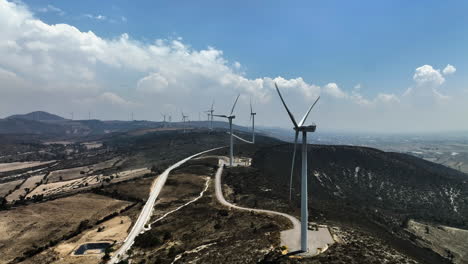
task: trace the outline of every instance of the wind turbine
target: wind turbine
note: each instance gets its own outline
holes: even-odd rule
[[[208,115],[208,119],[210,122],[210,130],[213,130],[213,118],[214,106],[214,102],[213,100],[210,110],[205,111]]]
[[[252,121],[252,144],[256,143],[255,142],[255,117],[256,113],[254,112],[253,111],[252,104],[252,100],[250,100],[250,118]]]
[[[211,115],[214,116],[225,118],[227,118],[229,121],[230,135],[230,166],[233,166],[233,135],[232,120],[236,117],[233,114],[236,104],[239,98],[240,94],[239,94],[236,99],[234,103],[231,111],[229,115]]]
[[[308,202],[307,179],[307,132],[315,132],[317,126],[314,124],[306,126],[304,124],[309,114],[313,108],[320,98],[320,95],[308,110],[304,116],[298,124],[293,115],[288,108],[284,100],[276,83],[275,82],[275,86],[279,96],[291,120],[294,125],[295,135],[294,148],[291,171],[290,182],[290,198],[291,200],[292,181],[297,141],[299,132],[302,132],[302,162],[301,185],[301,251],[306,252],[308,251],[308,240],[307,236],[308,218]]]
[[[183,111],[182,113],[182,117],[184,133],[186,132],[186,121],[188,117],[187,115],[184,115]]]
[[[163,127],[166,127],[166,114],[161,113],[161,115],[163,118]]]

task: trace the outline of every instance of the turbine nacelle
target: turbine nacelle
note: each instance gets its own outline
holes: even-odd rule
[[[292,128],[297,132],[315,132],[316,130],[316,125],[314,124],[307,126],[296,127]]]

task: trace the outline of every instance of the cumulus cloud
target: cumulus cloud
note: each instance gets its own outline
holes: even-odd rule
[[[146,76],[139,80],[137,85],[137,89],[143,92],[154,93],[160,93],[166,91],[167,87],[169,86],[169,82],[168,81],[165,77],[158,73],[153,73],[147,76]]]
[[[430,106],[435,103],[440,103],[448,100],[451,97],[442,93],[440,89],[446,80],[444,76],[452,74],[456,71],[455,67],[449,64],[448,64],[441,73],[440,69],[435,69],[430,65],[424,65],[420,67],[416,68],[413,78],[415,85],[407,89],[403,96],[411,99],[414,104],[419,106],[423,105],[426,106]]]
[[[347,96],[347,94],[340,89],[336,83],[328,83],[328,84],[324,86],[324,91],[325,93],[337,98],[346,98]]]
[[[456,68],[452,65],[448,64],[443,70],[444,71],[442,71],[444,75],[448,75],[452,74],[456,72]]]
[[[440,70],[435,69],[430,65],[423,65],[423,66],[416,68],[416,70],[413,76],[413,80],[419,85],[425,85],[438,86],[444,83],[445,79],[440,72]]]
[[[102,38],[91,31],[85,32],[71,25],[65,24],[49,25],[40,20],[24,4],[0,0],[0,75],[1,91],[0,110],[4,115],[40,109],[56,112],[67,112],[92,111],[94,116],[101,118],[127,119],[130,111],[142,119],[159,120],[159,116],[153,113],[172,111],[174,119],[183,107],[186,113],[198,113],[211,105],[211,100],[216,99],[215,111],[222,113],[229,110],[237,93],[242,93],[236,113],[236,122],[249,122],[248,102],[252,97],[261,125],[285,125],[288,119],[280,105],[274,87],[276,81],[288,99],[294,111],[302,112],[322,93],[324,102],[315,108],[325,127],[361,128],[369,126],[370,120],[380,122],[380,117],[375,116],[386,105],[404,105],[404,100],[397,95],[390,93],[380,93],[372,98],[362,95],[360,84],[346,90],[333,81],[322,86],[305,80],[301,77],[287,78],[279,76],[247,77],[240,62],[226,60],[222,50],[212,47],[198,50],[179,39],[158,39],[151,42],[136,41],[127,33],[111,38]],[[415,83],[412,90],[426,87],[441,99],[445,96],[436,90],[445,82],[444,76],[454,72],[456,67],[448,67],[441,72],[429,65],[424,65],[416,69],[413,78]],[[89,15],[94,19],[103,20],[108,18],[103,15]],[[12,103],[21,100],[23,104]]]

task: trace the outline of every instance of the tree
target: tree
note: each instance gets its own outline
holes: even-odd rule
[[[0,210],[8,208],[7,207],[7,202],[5,198],[1,197],[0,198]]]

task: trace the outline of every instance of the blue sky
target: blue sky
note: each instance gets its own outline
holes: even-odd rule
[[[279,75],[289,78],[301,76],[307,81],[319,83],[336,82],[349,89],[360,82],[364,93],[375,94],[381,91],[394,90],[401,93],[411,85],[411,71],[420,65],[427,64],[441,68],[449,62],[457,66],[459,71],[465,68],[468,43],[468,17],[466,13],[468,2],[464,1],[184,1],[89,1],[51,1],[36,0],[23,2],[38,9],[50,4],[63,10],[67,14],[63,16],[53,12],[38,13],[38,17],[49,23],[70,23],[84,31],[90,30],[103,37],[112,38],[125,32],[142,41],[152,41],[157,38],[181,37],[197,50],[212,46],[222,50],[227,59],[241,62],[246,68],[246,75],[250,77]],[[101,15],[108,17],[106,21],[98,21],[81,16],[84,14]],[[461,85],[467,81],[463,80],[450,80],[457,85]],[[115,19],[118,23],[111,23],[108,19]],[[126,18],[126,22],[121,21],[122,16]]]
[[[75,100],[66,107],[74,107],[77,112],[86,107],[101,114],[102,118],[117,119],[131,110],[143,118],[149,119],[150,100],[161,100],[158,111],[177,111],[183,105],[195,115],[201,106],[180,99],[180,94],[227,98],[218,100],[227,106],[231,97],[242,92],[241,104],[253,98],[261,111],[272,112],[263,119],[264,125],[287,126],[287,118],[276,119],[277,98],[272,87],[273,81],[281,83],[298,113],[303,112],[318,94],[327,95],[321,101],[318,120],[328,129],[361,130],[385,130],[401,126],[411,131],[431,129],[431,121],[454,115],[444,126],[448,130],[468,129],[462,122],[468,108],[463,106],[468,97],[467,80],[468,19],[465,13],[468,6],[467,1],[136,1],[80,1],[24,0],[20,2],[0,0],[0,4],[9,3],[2,26],[6,32],[15,23],[22,29],[16,34],[7,35],[4,40],[25,46],[17,55],[25,59],[36,58],[36,69],[43,69],[44,75],[24,70],[13,62],[13,57],[0,59],[0,69],[42,87],[44,91],[59,90],[62,97],[47,105],[49,111],[66,112],[58,101]],[[112,103],[115,111],[107,111],[93,104],[93,99],[102,97]],[[40,106],[32,104],[30,108],[19,108],[14,105],[0,107],[3,112],[27,111]],[[68,78],[49,77],[50,70],[60,68]],[[163,55],[152,53],[152,47],[158,39],[164,41],[155,46],[166,49]],[[46,27],[30,26],[25,20],[38,20],[46,23]],[[69,39],[70,54],[58,43]],[[97,37],[89,42],[79,42],[89,37],[89,31]],[[69,88],[86,78],[81,88]],[[14,19],[18,12],[24,15],[21,19]],[[449,63],[454,70],[444,71]],[[420,125],[414,125],[415,120],[422,120]],[[11,98],[16,98],[17,88]],[[381,118],[390,120],[383,124]],[[117,110],[119,104],[126,106]]]

